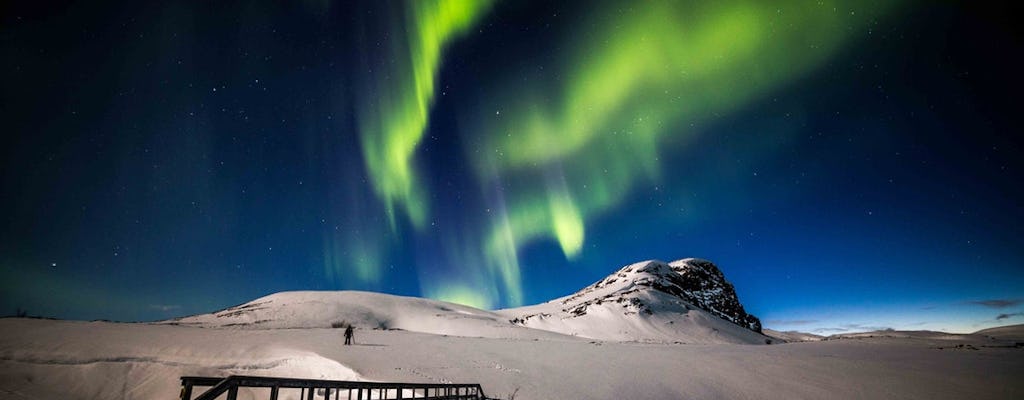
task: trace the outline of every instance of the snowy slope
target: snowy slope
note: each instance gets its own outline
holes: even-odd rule
[[[783,342],[787,342],[791,343],[796,342],[804,342],[819,341],[826,338],[823,336],[804,332],[794,331],[777,331],[769,329],[763,329],[762,333],[768,336],[779,340]]]
[[[360,330],[377,329],[383,330],[396,329],[426,333],[458,336],[502,338],[565,338],[561,335],[529,329],[511,324],[505,316],[462,305],[427,299],[358,291],[291,291],[269,295],[244,304],[212,313],[159,322],[163,324],[216,328],[260,329],[330,328],[333,323],[347,322]]]
[[[200,329],[133,323],[90,322],[5,318],[0,320],[0,393],[0,399],[142,399],[175,398],[180,388],[179,377],[187,375],[222,376],[235,374],[341,380],[365,380],[352,369],[313,350],[282,341],[281,337],[257,331],[242,337],[232,330]],[[240,394],[239,399],[255,398],[247,392]],[[329,343],[339,343],[335,334]]]
[[[732,287],[717,268],[711,262],[690,258],[667,263],[659,261],[645,261],[625,266],[617,272],[572,295],[536,305],[497,311],[517,324],[538,329],[601,340],[708,344],[717,343],[765,344],[767,338],[760,333],[760,321],[745,312]]]
[[[976,335],[980,335],[992,338],[1004,340],[1010,340],[1018,342],[1024,342],[1024,324],[1017,324],[1019,325],[1014,325],[984,329],[973,333]]]

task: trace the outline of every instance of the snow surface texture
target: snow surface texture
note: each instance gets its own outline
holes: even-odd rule
[[[256,332],[239,337],[227,330],[181,329],[176,327],[141,324],[65,321],[7,318],[0,321],[0,337],[4,338],[0,348],[0,398],[21,399],[59,398],[76,399],[138,399],[175,398],[180,388],[179,377],[183,375],[224,376],[233,374],[296,377],[339,380],[360,379],[359,375],[348,367],[314,352],[282,342],[279,335]]]
[[[519,325],[576,336],[603,340],[705,344],[716,343],[765,344],[768,338],[761,334],[761,324],[757,318],[746,313],[739,301],[733,287],[715,265],[709,261],[690,258],[667,263],[651,260],[632,264],[574,294],[538,305],[497,311]]]
[[[319,328],[266,330],[203,328],[185,326],[39,320],[6,318],[0,324],[0,399],[172,399],[178,395],[180,375],[224,376],[230,374],[437,383],[480,383],[489,396],[505,398],[518,389],[515,399],[850,399],[885,398],[926,399],[1024,399],[1024,350],[1015,343],[983,335],[951,335],[941,339],[909,333],[904,337],[869,337],[762,346],[726,344],[704,345],[590,341],[564,336],[560,339],[509,339],[458,337],[411,332],[357,329],[355,346],[343,346],[343,329]],[[238,399],[267,399],[267,392],[240,391]],[[1024,325],[1002,334],[1011,337],[1024,334]],[[281,399],[297,399],[299,393],[283,391]]]

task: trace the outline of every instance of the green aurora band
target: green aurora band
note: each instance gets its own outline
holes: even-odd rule
[[[355,89],[359,138],[368,181],[384,210],[375,207],[372,199],[361,195],[360,177],[345,179],[350,183],[334,201],[340,207],[332,215],[332,220],[342,220],[346,230],[328,226],[323,235],[324,276],[335,283],[349,279],[364,287],[379,284],[387,257],[399,234],[396,219],[400,209],[416,229],[422,228],[429,214],[429,202],[424,187],[417,181],[414,153],[428,125],[428,117],[435,94],[436,77],[441,64],[444,47],[463,33],[490,8],[490,1],[437,0],[433,1],[411,1],[382,4],[386,14],[383,22],[389,40],[383,41],[383,48],[364,49],[363,71],[370,71],[356,78],[365,86]],[[388,223],[382,223],[379,214],[385,214]],[[389,231],[381,225],[390,225]]]
[[[481,247],[491,282],[500,282],[506,305],[521,305],[522,293],[517,250],[538,239],[555,240],[569,260],[579,255],[585,240],[586,221],[619,206],[638,182],[657,183],[663,179],[658,152],[679,149],[698,132],[695,125],[734,111],[809,72],[862,33],[886,11],[859,3],[830,1],[765,4],[759,1],[739,2],[641,2],[626,10],[615,5],[598,10],[576,26],[594,29],[571,38],[559,48],[576,50],[562,57],[567,61],[556,74],[562,80],[538,79],[527,82],[509,77],[504,86],[489,90],[474,112],[463,112],[464,139],[478,145],[469,155],[493,211]],[[424,293],[464,293],[450,298],[465,297],[465,287],[479,284],[427,284]],[[479,304],[496,304],[495,299],[475,300]]]
[[[893,9],[893,3],[824,1],[755,2],[673,2],[595,3],[588,15],[575,16],[573,33],[538,45],[538,51],[557,54],[558,65],[527,81],[514,72],[488,78],[495,86],[480,89],[472,104],[462,104],[457,111],[464,146],[487,205],[482,221],[460,221],[458,232],[435,233],[442,239],[448,271],[457,277],[440,280],[421,275],[421,292],[429,297],[486,308],[498,305],[516,306],[523,303],[519,250],[540,239],[556,242],[568,260],[578,257],[586,241],[586,223],[622,205],[636,185],[657,184],[665,179],[660,160],[663,151],[680,151],[699,131],[700,124],[736,111],[805,75],[868,30],[871,23]],[[376,65],[356,103],[360,143],[369,181],[392,230],[385,232],[361,212],[354,218],[364,234],[324,239],[327,270],[337,275],[349,265],[362,282],[377,282],[390,238],[397,237],[399,210],[421,235],[430,216],[428,188],[417,178],[415,154],[427,128],[445,46],[468,31],[492,7],[489,1],[438,0],[401,2],[403,9],[391,22],[390,38],[381,54],[387,61]]]
[[[417,183],[413,156],[428,124],[428,116],[435,94],[435,80],[442,61],[442,51],[445,45],[469,28],[491,6],[489,1],[438,0],[434,1],[407,1],[404,19],[395,24],[392,37],[400,38],[404,36],[406,40],[392,40],[387,53],[396,61],[387,63],[389,70],[376,76],[373,86],[372,100],[360,101],[359,119],[361,146],[373,189],[384,204],[393,231],[395,227],[395,209],[403,209],[415,228],[422,228],[429,211],[428,201],[421,184]]]

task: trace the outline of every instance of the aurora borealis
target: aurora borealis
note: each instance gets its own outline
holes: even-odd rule
[[[63,318],[149,320],[213,310],[281,290],[366,290],[436,298],[486,308],[519,306],[566,295],[636,260],[699,257],[715,261],[736,286],[743,304],[770,328],[831,332],[876,327],[964,330],[1019,321],[1024,290],[1020,138],[1011,105],[1020,86],[1020,47],[1002,10],[951,4],[858,1],[608,2],[447,1],[238,3],[12,5],[2,16],[5,132],[3,206],[8,216],[0,235],[1,307]]]
[[[416,228],[422,227],[429,211],[429,204],[416,179],[414,155],[426,128],[428,116],[435,94],[435,81],[444,45],[470,26],[487,8],[488,1],[472,2],[450,0],[446,1],[409,2],[405,13],[398,16],[392,35],[399,38],[382,45],[387,64],[379,66],[380,71],[364,79],[371,83],[364,96],[357,99],[359,130],[364,158],[373,188],[384,203],[389,220],[394,229],[395,208],[401,208]],[[408,40],[400,40],[404,34]]]
[[[563,83],[542,83],[543,89],[516,82],[516,88],[500,88],[496,93],[504,94],[469,115],[487,115],[487,110],[506,108],[506,116],[470,125],[467,141],[480,132],[496,132],[482,137],[480,147],[494,151],[471,153],[477,174],[487,183],[521,179],[529,184],[510,184],[501,195],[499,216],[493,219],[484,249],[491,263],[498,265],[510,300],[521,298],[516,281],[518,264],[514,257],[521,245],[537,238],[557,241],[567,259],[576,258],[585,242],[586,221],[620,204],[639,180],[656,184],[664,180],[658,146],[667,140],[685,142],[692,126],[717,113],[726,113],[776,85],[796,77],[841,45],[845,30],[863,25],[870,16],[839,15],[834,4],[820,3],[813,7],[794,7],[795,12],[781,13],[757,2],[692,4],[661,2],[634,9],[610,9],[583,24],[609,26],[581,44],[571,40],[564,47],[578,49],[558,76],[567,77]]]

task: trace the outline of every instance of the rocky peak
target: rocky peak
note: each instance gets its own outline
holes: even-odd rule
[[[573,313],[578,315],[585,312],[588,305],[608,302],[623,303],[637,307],[641,311],[651,315],[651,308],[643,303],[633,294],[645,291],[657,291],[673,296],[723,319],[753,331],[760,333],[762,328],[759,319],[752,315],[747,314],[737,297],[733,285],[727,281],[721,271],[710,261],[692,258],[688,258],[667,263],[656,260],[645,261],[628,265],[602,280],[561,301]]]

